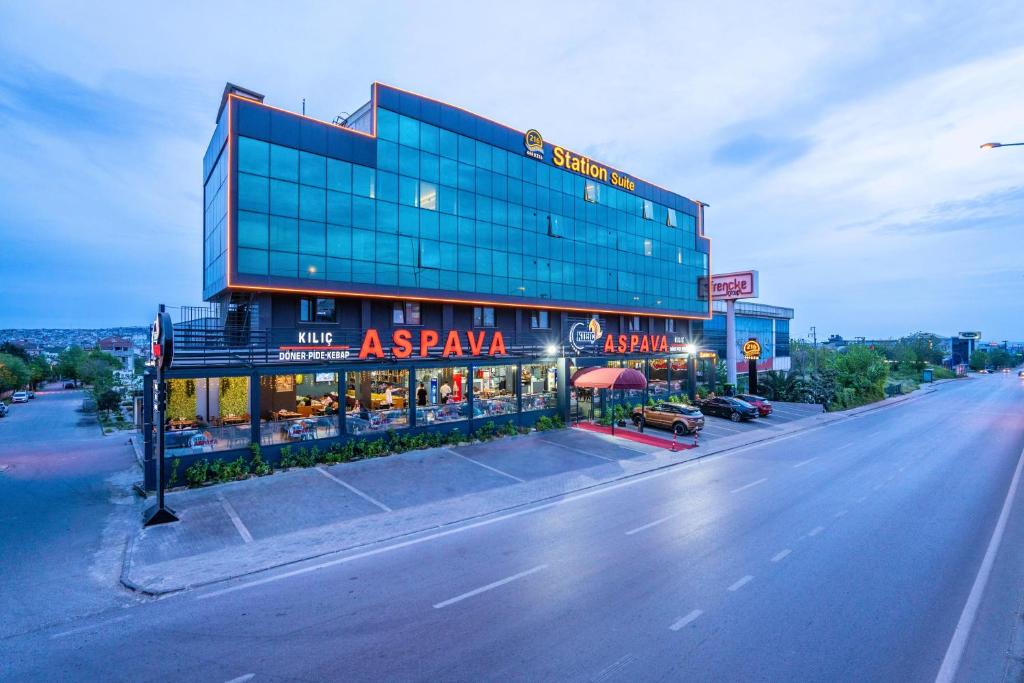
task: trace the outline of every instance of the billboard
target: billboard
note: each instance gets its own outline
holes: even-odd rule
[[[981,331],[962,331],[958,333],[959,339],[971,339],[976,340],[980,339],[981,335]]]
[[[754,270],[715,275],[711,275],[711,293],[714,300],[733,300],[758,297],[758,272]],[[708,293],[707,278],[700,278],[698,289],[701,299],[707,299]]]

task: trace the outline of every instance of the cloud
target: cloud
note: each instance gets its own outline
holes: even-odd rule
[[[795,160],[806,154],[812,145],[805,139],[769,138],[757,133],[745,133],[729,140],[717,148],[711,158],[715,163],[731,165],[769,164],[780,166]]]

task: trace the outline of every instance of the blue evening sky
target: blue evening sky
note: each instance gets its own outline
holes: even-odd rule
[[[923,329],[946,333],[979,328],[988,339],[1021,339],[1023,269],[1020,236],[1024,213],[1024,147],[979,151],[982,141],[1024,141],[1024,13],[1019,2],[838,2],[774,3],[717,1],[682,3],[313,3],[2,3],[0,12],[0,327],[147,324],[156,303],[195,304],[201,300],[201,164],[225,80],[262,92],[270,104],[298,111],[305,96],[309,115],[327,119],[365,103],[373,79],[448,101],[521,129],[536,127],[549,139],[705,202],[715,272],[759,268],[763,302],[796,307],[795,337],[816,325],[820,335],[886,337]]]

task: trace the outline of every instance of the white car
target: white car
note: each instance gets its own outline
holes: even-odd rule
[[[29,399],[27,392],[23,391],[18,391],[13,394],[11,398],[12,403],[27,403]]]

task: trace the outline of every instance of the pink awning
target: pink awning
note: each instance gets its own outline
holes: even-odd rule
[[[577,387],[588,388],[622,390],[642,390],[648,385],[643,373],[635,369],[623,368],[593,367],[595,368],[584,368],[574,374],[571,380],[572,384]]]

